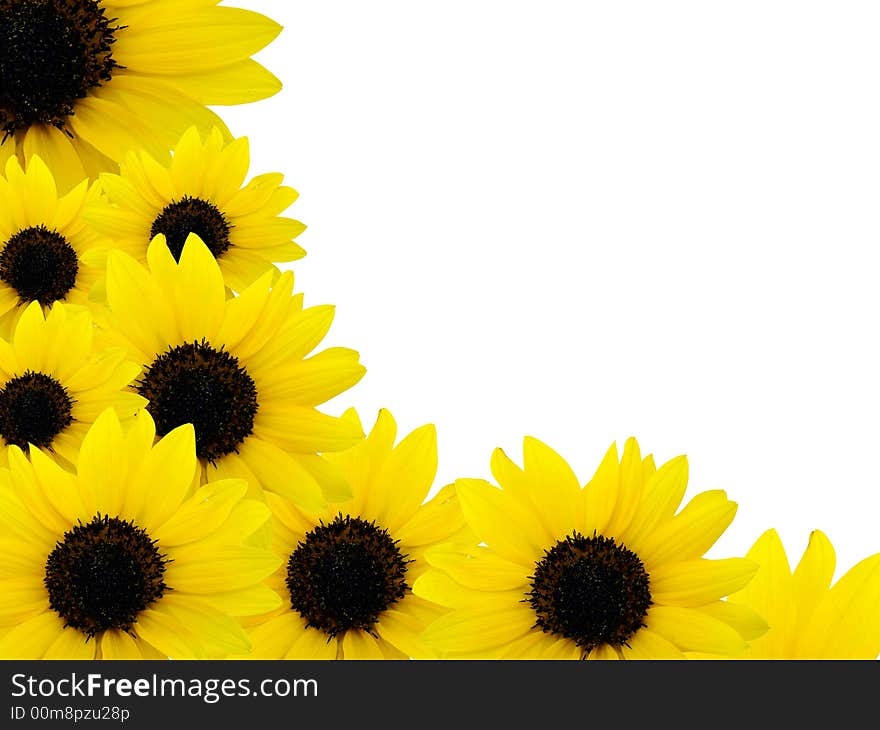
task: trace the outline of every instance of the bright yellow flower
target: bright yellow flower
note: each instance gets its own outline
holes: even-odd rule
[[[730,602],[754,609],[766,619],[770,627],[765,636],[753,641],[744,658],[757,659],[876,659],[880,653],[880,554],[873,555],[854,566],[832,586],[836,560],[832,544],[824,534],[817,530],[811,533],[807,547],[795,570],[791,571],[783,545],[775,530],[767,530],[748,552],[748,558],[760,565],[756,575],[746,587],[730,596]]]
[[[163,234],[175,258],[179,258],[188,233],[196,233],[217,258],[226,283],[232,290],[241,291],[274,266],[272,262],[286,262],[301,258],[306,253],[292,240],[306,228],[298,221],[280,216],[297,198],[296,190],[282,186],[283,176],[277,173],[260,175],[243,186],[249,168],[249,145],[246,137],[227,143],[220,130],[215,128],[203,140],[194,126],[186,132],[175,148],[173,162],[156,160],[144,151],[129,154],[121,165],[121,175],[105,174],[101,176],[102,187],[113,207],[99,200],[87,212],[87,217],[97,230],[141,262],[146,262],[147,248],[154,235]]]
[[[422,640],[453,656],[517,658],[662,659],[683,658],[687,650],[734,656],[746,650],[746,641],[767,629],[751,610],[722,601],[724,596],[745,586],[757,567],[745,559],[708,560],[701,557],[731,523],[737,507],[722,491],[702,492],[678,512],[687,484],[688,469],[685,457],[677,457],[656,470],[651,456],[643,460],[635,439],[627,441],[621,461],[613,445],[585,489],[561,456],[536,439],[525,439],[523,469],[497,449],[490,464],[501,489],[481,480],[460,480],[455,483],[467,522],[485,546],[466,553],[442,547],[426,551],[427,561],[437,568],[415,581],[414,593],[455,609],[429,626]]]
[[[0,175],[0,317],[0,333],[8,335],[24,308],[34,300],[48,308],[56,300],[79,306],[87,306],[90,292],[102,271],[93,266],[96,252],[107,245],[84,221],[81,214],[87,202],[98,197],[97,187],[82,179],[77,186],[65,195],[59,196],[53,174],[38,156],[29,161],[26,172],[15,158],[8,159],[5,166],[5,176]]]
[[[281,599],[261,583],[277,568],[279,559],[267,550],[242,545],[242,541],[269,518],[268,509],[257,501],[243,499],[248,486],[240,480],[221,480],[194,490],[197,467],[193,429],[189,425],[177,428],[156,444],[151,416],[142,410],[126,433],[111,409],[100,416],[85,438],[76,474],[64,470],[36,449],[31,449],[30,462],[18,447],[10,447],[10,468],[0,470],[0,552],[4,556],[0,580],[0,659],[62,659],[217,658],[249,651],[249,641],[240,626],[240,617],[273,609]]]
[[[84,437],[91,425],[108,406],[113,407],[120,417],[130,417],[147,403],[143,397],[126,390],[141,370],[138,365],[126,359],[126,351],[120,348],[104,349],[96,346],[92,319],[87,310],[71,310],[61,303],[55,304],[45,319],[39,303],[34,301],[20,318],[10,342],[0,338],[0,435],[4,443],[26,449],[30,444],[66,465],[74,464]],[[5,464],[7,455],[5,447],[0,452],[0,463]]]
[[[309,514],[276,495],[267,495],[273,514],[274,549],[285,561],[268,584],[284,597],[285,605],[251,631],[254,658],[283,659],[399,659],[429,656],[430,650],[418,637],[428,623],[446,610],[410,593],[412,584],[428,567],[424,555],[434,545],[471,539],[452,486],[445,487],[431,500],[424,504],[438,468],[435,427],[427,425],[412,432],[395,446],[396,425],[390,413],[382,410],[369,436],[350,450],[332,456],[352,485],[352,500],[330,506],[318,514]],[[360,425],[352,410],[345,417]]]
[[[221,5],[215,0],[2,0],[0,7],[0,45],[4,58],[0,71],[0,162],[16,154],[23,160],[37,153],[55,170],[60,189],[67,190],[85,177],[95,178],[100,171],[114,170],[127,151],[144,148],[156,155],[164,155],[190,125],[225,127],[208,106],[246,103],[272,95],[280,89],[280,81],[249,57],[274,40],[281,27],[256,12]]]
[[[107,266],[107,296],[109,316],[104,324],[106,341],[126,347],[130,357],[144,368],[136,390],[147,399],[160,436],[186,422],[195,424],[197,453],[209,478],[239,477],[318,511],[325,504],[319,483],[331,496],[345,490],[341,479],[317,453],[345,450],[364,436],[358,424],[319,412],[315,407],[354,385],[365,374],[356,351],[333,347],[309,357],[330,327],[335,309],[326,305],[304,309],[302,295],[292,296],[293,273],[267,273],[236,297],[228,300],[219,264],[197,236],[190,235],[178,263],[159,234],[147,251],[148,269],[120,250],[111,250]]]

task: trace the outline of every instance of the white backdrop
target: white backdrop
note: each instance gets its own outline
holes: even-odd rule
[[[869,2],[742,0],[736,3],[479,0],[239,0],[227,3],[260,10],[286,26],[283,35],[259,57],[286,83],[280,95],[250,107],[222,110],[234,133],[251,136],[254,173],[280,170],[303,195],[291,211],[310,226],[300,239],[310,255],[293,267],[307,303],[336,303],[337,319],[328,342],[358,348],[369,373],[359,386],[327,406],[334,413],[354,404],[369,423],[381,405],[393,410],[403,431],[433,420],[440,433],[441,462],[438,485],[461,476],[488,476],[488,456],[498,444],[519,458],[524,433],[550,442],[586,480],[611,441],[633,435],[661,461],[682,452],[691,458],[691,489],[724,488],[741,505],[738,517],[712,555],[742,553],[766,527],[777,526],[791,554],[800,554],[811,528],[824,528],[838,549],[839,569],[880,549],[878,290],[880,170],[880,4]]]

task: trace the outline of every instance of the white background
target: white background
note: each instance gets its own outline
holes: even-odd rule
[[[661,461],[683,452],[691,458],[691,493],[723,487],[741,505],[737,518],[712,555],[741,554],[766,527],[778,526],[792,558],[798,558],[811,528],[822,527],[836,544],[841,569],[880,549],[878,292],[880,169],[880,6],[875,2],[689,2],[465,0],[239,0],[230,4],[261,10],[285,25],[285,32],[259,58],[286,83],[282,94],[252,106],[222,111],[234,133],[252,137],[253,173],[281,170],[302,195],[291,212],[310,226],[300,239],[310,255],[294,267],[308,303],[336,303],[339,311],[328,343],[356,347],[369,370],[364,382],[327,407],[336,413],[352,403],[370,423],[379,407],[389,406],[405,431],[432,420],[439,427],[441,455],[438,485],[460,476],[488,477],[489,453],[499,444],[520,460],[521,436],[532,433],[560,450],[586,482],[609,443],[633,435]]]

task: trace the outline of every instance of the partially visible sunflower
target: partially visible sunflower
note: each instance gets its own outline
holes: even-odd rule
[[[82,212],[88,201],[98,199],[97,184],[90,186],[87,180],[80,180],[78,185],[65,195],[60,196],[52,173],[40,157],[32,157],[25,171],[15,157],[5,163],[5,176],[0,176],[0,268],[0,334],[8,335],[17,318],[30,302],[36,301],[47,308],[57,300],[83,306],[87,305],[91,289],[102,272],[92,266],[94,253],[107,245],[82,219]]]
[[[61,188],[65,191],[86,177],[95,178],[99,172],[118,169],[116,163],[128,150],[145,148],[157,155],[165,154],[190,125],[225,128],[219,118],[206,106],[240,104],[268,97],[280,90],[280,81],[249,57],[274,40],[281,26],[256,12],[218,5],[217,0],[0,0],[0,161],[17,154],[22,161],[37,153],[55,170]]]
[[[356,351],[334,347],[308,357],[330,328],[335,310],[328,305],[304,309],[302,295],[292,296],[293,274],[268,272],[234,299],[228,299],[219,264],[198,237],[191,234],[177,262],[160,234],[147,251],[148,269],[120,250],[111,250],[107,265],[107,296],[109,315],[105,323],[105,341],[126,347],[132,359],[144,368],[135,390],[147,399],[160,436],[187,422],[195,425],[197,452],[208,478],[239,477],[288,497],[315,511],[324,507],[321,484],[332,498],[346,489],[342,480],[318,454],[346,449],[364,436],[358,424],[319,412],[315,407],[351,387],[365,374]]]
[[[760,565],[754,579],[744,588],[729,597],[731,604],[746,606],[761,614],[770,626],[766,635],[753,641],[743,658],[756,659],[876,659],[880,653],[880,553],[866,558],[853,567],[832,586],[836,560],[833,546],[821,530],[812,532],[806,549],[794,572],[790,568],[784,547],[776,530],[767,530],[748,552],[748,558]]]
[[[246,137],[226,142],[220,130],[215,127],[203,141],[197,128],[191,127],[175,146],[173,161],[162,163],[144,151],[129,154],[121,165],[121,175],[105,174],[101,176],[102,187],[113,207],[99,199],[87,212],[87,217],[95,228],[114,241],[115,247],[125,250],[141,262],[145,262],[148,244],[158,234],[163,234],[174,258],[178,260],[189,233],[197,233],[218,261],[227,286],[239,292],[273,267],[273,262],[286,262],[301,258],[306,254],[293,240],[306,227],[298,221],[280,216],[299,196],[292,188],[281,186],[283,175],[276,173],[261,175],[244,185],[249,165],[249,145]]]
[[[239,480],[222,480],[193,489],[197,468],[193,428],[180,426],[156,444],[153,420],[143,411],[126,433],[111,409],[100,415],[84,441],[76,475],[64,470],[34,448],[29,461],[18,447],[10,447],[9,468],[0,470],[0,550],[4,557],[0,580],[0,659],[64,659],[217,658],[249,652],[249,643],[238,618],[275,608],[280,598],[260,583],[278,567],[279,559],[268,551],[242,545],[242,540],[269,518],[266,506],[244,497],[248,485]]]
[[[466,520],[484,546],[468,552],[434,548],[425,555],[435,569],[419,578],[414,585],[415,594],[455,609],[429,626],[422,639],[451,656],[490,658],[682,659],[689,650],[731,656],[745,651],[747,641],[767,628],[750,609],[723,601],[724,596],[745,586],[757,568],[747,559],[708,560],[701,557],[732,521],[737,506],[721,491],[702,492],[678,512],[687,484],[688,469],[685,457],[677,457],[656,470],[651,456],[643,460],[636,440],[627,441],[621,461],[612,445],[590,483],[583,489],[565,460],[540,441],[527,437],[524,446],[524,469],[517,466],[499,449],[493,454],[491,467],[501,489],[481,480],[457,480],[456,486]]]
[[[352,499],[331,505],[318,514],[309,514],[274,494],[266,495],[273,514],[273,548],[285,561],[268,584],[284,598],[284,605],[251,630],[254,659],[400,659],[431,656],[431,649],[419,639],[424,627],[447,610],[412,594],[411,584],[428,569],[425,552],[436,545],[472,542],[452,486],[445,487],[431,500],[424,504],[438,468],[435,427],[423,425],[395,445],[397,427],[389,411],[382,410],[369,436],[351,449],[331,456],[352,486]],[[344,417],[360,427],[356,413],[349,411]]]
[[[141,371],[138,365],[126,359],[126,352],[123,348],[104,349],[95,344],[92,318],[86,310],[72,311],[59,302],[45,317],[39,303],[33,302],[20,318],[10,343],[0,338],[0,436],[2,443],[26,449],[31,445],[69,465],[75,463],[84,438],[91,425],[107,407],[113,407],[120,417],[129,417],[145,405],[146,399],[126,389]],[[0,464],[6,464],[7,452],[5,447],[0,450]]]

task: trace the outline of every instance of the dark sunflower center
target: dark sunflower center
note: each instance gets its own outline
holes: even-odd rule
[[[132,523],[113,517],[97,515],[87,524],[81,523],[66,533],[47,558],[44,583],[48,591],[50,607],[58,613],[67,625],[91,637],[110,628],[130,632],[140,612],[162,597],[167,588],[164,578],[166,560],[146,533]]]
[[[198,198],[186,196],[180,200],[170,203],[154,221],[151,228],[151,238],[161,233],[165,235],[167,244],[175,260],[179,261],[186,239],[190,233],[197,234],[217,259],[230,247],[229,237],[231,226],[221,211],[211,203]]]
[[[63,236],[42,226],[25,228],[13,235],[5,244],[0,255],[0,279],[17,292],[21,303],[38,301],[45,306],[64,299],[76,283],[79,266],[76,252]]]
[[[53,378],[43,373],[28,371],[9,381],[0,391],[0,433],[7,445],[16,445],[25,450],[30,443],[43,448],[50,447],[56,436],[72,423],[72,400],[63,386]]]
[[[237,450],[240,445],[252,432],[258,406],[257,391],[254,381],[236,358],[224,350],[216,350],[203,341],[176,346],[155,359],[137,384],[137,392],[149,401],[147,409],[155,420],[157,432],[161,437],[180,425],[191,423],[195,428],[197,454],[202,459],[212,462]]]
[[[69,116],[73,114],[76,101],[85,97],[90,89],[109,81],[117,65],[112,57],[111,47],[114,42],[114,33],[121,29],[105,16],[104,10],[96,0],[0,0],[0,125],[5,137],[36,123],[52,125],[64,130]]]
[[[601,536],[586,537],[576,532],[554,545],[537,564],[527,599],[537,616],[536,625],[546,632],[573,640],[587,652],[602,644],[618,647],[625,644],[643,626],[648,609],[652,602],[649,587],[649,577],[637,555],[612,539]]]
[[[339,515],[332,523],[320,525],[309,532],[291,555],[288,562],[286,583],[290,593],[291,607],[305,619],[308,625],[334,637],[350,629],[358,629],[371,632],[383,612],[406,595],[409,589],[406,579],[408,561],[386,530],[359,518]]]

